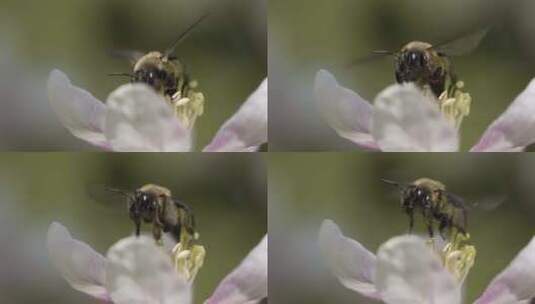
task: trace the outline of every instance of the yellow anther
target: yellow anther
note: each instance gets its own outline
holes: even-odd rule
[[[201,245],[195,244],[196,240],[199,238],[199,234],[196,232],[192,235],[182,226],[180,241],[172,250],[172,258],[176,271],[188,281],[192,282],[195,278],[198,272],[203,265],[206,254],[205,248]]]
[[[469,93],[464,92],[461,90],[464,86],[464,83],[462,81],[458,81],[453,87],[443,92],[439,97],[438,102],[439,100],[440,109],[447,119],[452,122],[457,129],[459,129],[464,118],[470,114],[470,108],[472,99]]]
[[[454,231],[450,240],[443,248],[437,248],[434,239],[429,239],[427,242],[428,246],[434,250],[439,256],[444,266],[456,279],[459,284],[462,284],[473,266],[475,262],[476,250],[474,246],[469,244],[470,234],[464,234]]]
[[[204,110],[204,104],[205,98],[202,92],[196,92],[195,88],[197,84],[194,80],[188,85],[188,89],[186,95],[182,96],[180,91],[175,94],[169,101],[174,110],[175,115],[184,126],[189,129],[193,128],[197,118],[203,114]]]

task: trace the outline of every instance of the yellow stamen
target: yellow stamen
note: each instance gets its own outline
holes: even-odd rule
[[[186,95],[181,97],[181,92],[177,92],[172,98],[170,102],[174,110],[175,115],[187,129],[192,129],[195,123],[197,118],[203,114],[204,110],[204,104],[205,98],[203,93],[196,91],[197,84],[195,81],[191,81],[188,85],[188,89]]]
[[[187,280],[187,281],[192,282],[195,278],[198,272],[203,265],[206,254],[205,248],[201,245],[194,244],[199,236],[196,232],[193,236],[187,232],[185,228],[181,228],[181,238],[179,243],[172,249],[172,258],[175,266],[175,270]]]
[[[444,266],[456,279],[459,284],[462,284],[473,266],[475,262],[476,252],[475,246],[469,244],[470,235],[468,234],[464,235],[455,231],[452,234],[451,240],[441,249],[436,247],[433,239],[428,240],[428,245],[439,255]]]
[[[461,89],[464,87],[464,83],[462,81],[458,81],[454,86],[447,90],[442,93],[439,97],[439,101],[440,109],[447,119],[451,121],[457,129],[459,129],[464,118],[470,114],[470,108],[472,100],[470,94],[462,91]]]

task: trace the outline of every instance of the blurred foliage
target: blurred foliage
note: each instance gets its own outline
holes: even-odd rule
[[[79,0],[24,1],[4,0],[0,2],[1,37],[0,48],[0,95],[4,108],[0,120],[5,128],[1,133],[3,150],[73,150],[92,147],[82,143],[61,126],[48,104],[46,85],[49,71],[56,68],[66,73],[74,84],[85,89],[101,100],[105,100],[109,93],[128,80],[107,76],[109,73],[128,72],[131,67],[127,61],[110,55],[110,51],[127,49],[144,51],[163,50],[169,47],[179,34],[202,15],[210,15],[177,49],[176,53],[179,59],[186,64],[193,78],[199,81],[200,88],[207,98],[204,116],[199,119],[196,130],[198,147],[209,142],[223,122],[232,115],[267,75],[266,44],[266,0],[204,0],[200,1],[184,0],[171,1],[167,0],[146,1],[140,0]],[[29,97],[27,91],[34,92]]]
[[[239,263],[267,232],[266,171],[260,154],[154,154],[46,153],[5,153],[0,156],[0,178],[2,182],[0,228],[0,240],[4,243],[2,253],[4,261],[0,267],[0,303],[96,303],[90,297],[71,288],[47,259],[46,232],[51,221],[58,221],[67,227],[75,238],[87,243],[100,253],[105,254],[108,248],[120,239],[133,233],[134,227],[128,216],[124,200],[115,203],[97,202],[88,195],[89,186],[101,184],[132,190],[146,183],[156,183],[170,188],[174,196],[190,205],[195,213],[201,242],[207,250],[207,258],[195,282],[195,303],[201,303],[210,295],[221,280]],[[143,230],[150,233],[150,225],[142,225]]]
[[[461,196],[471,203],[478,203],[478,207],[468,212],[468,230],[477,249],[476,262],[465,283],[465,303],[471,303],[530,240],[535,232],[535,205],[533,188],[535,157],[528,154],[494,154],[490,155],[461,153],[436,154],[356,153],[287,153],[268,155],[269,230],[270,234],[270,302],[278,303],[375,303],[342,286],[323,264],[317,245],[317,236],[322,220],[329,218],[335,221],[346,235],[358,241],[374,254],[380,245],[394,236],[406,233],[408,228],[408,218],[399,208],[399,192],[395,188],[380,181],[381,178],[410,182],[420,177],[429,177],[444,182],[448,190]],[[416,217],[415,233],[427,234],[420,217]]]
[[[465,150],[474,145],[488,125],[504,111],[508,105],[527,85],[534,75],[535,65],[535,23],[530,13],[535,9],[535,2],[528,0],[464,0],[442,1],[410,0],[403,1],[389,0],[317,0],[313,1],[295,0],[272,0],[269,4],[269,39],[268,47],[270,74],[270,150],[285,150],[303,151],[318,150],[353,150],[357,147],[347,140],[340,138],[324,122],[314,106],[313,85],[315,74],[320,69],[327,69],[334,74],[342,85],[355,91],[371,102],[382,89],[395,82],[392,59],[388,57],[351,68],[346,66],[356,59],[368,56],[374,50],[398,50],[409,41],[422,40],[435,44],[447,41],[482,28],[490,28],[489,32],[478,48],[470,54],[452,59],[455,69],[473,98],[472,112],[462,125],[462,146]]]

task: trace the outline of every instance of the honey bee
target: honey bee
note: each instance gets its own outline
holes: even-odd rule
[[[190,34],[192,30],[204,20],[209,15],[204,15],[186,29],[176,40],[169,49],[164,52],[156,51],[152,51],[145,54],[137,51],[113,51],[113,54],[122,57],[126,57],[131,63],[134,70],[130,73],[122,73],[108,74],[112,76],[124,76],[129,77],[132,83],[145,83],[161,95],[165,97],[170,104],[175,107],[175,112],[179,112],[179,108],[189,101],[189,99],[193,99],[199,104],[194,107],[196,112],[194,117],[202,115],[204,97],[201,92],[196,92],[197,82],[192,80],[184,65],[174,54],[176,47]],[[182,121],[190,128],[194,121]],[[182,114],[188,116],[187,112]]]
[[[452,90],[455,90],[458,79],[453,69],[450,57],[463,55],[470,52],[476,48],[487,33],[487,28],[448,42],[435,45],[426,42],[418,41],[412,41],[403,46],[400,50],[395,52],[389,51],[374,51],[373,56],[360,59],[351,64],[354,65],[371,59],[389,55],[394,57],[395,77],[397,83],[403,83],[410,82],[414,83],[420,87],[428,86],[437,98],[444,92],[448,91],[448,96],[452,95]]]
[[[409,216],[409,233],[411,233],[414,225],[414,216],[415,212],[420,212],[427,228],[430,238],[434,237],[435,227],[438,224],[438,231],[444,240],[448,235],[451,237],[458,233],[466,236],[467,220],[467,205],[463,199],[458,196],[447,191],[445,185],[438,181],[427,178],[420,178],[409,184],[403,184],[396,182],[382,179],[383,182],[397,186],[400,191],[402,209]]]
[[[134,223],[135,227],[135,235],[140,236],[141,222],[152,223],[152,235],[157,242],[161,241],[162,233],[169,233],[178,241],[182,241],[187,236],[191,239],[196,239],[198,235],[195,229],[195,219],[192,209],[187,205],[172,197],[171,191],[164,187],[153,184],[146,184],[132,192],[113,188],[106,188],[107,191],[119,194],[126,198],[128,211],[130,218]]]

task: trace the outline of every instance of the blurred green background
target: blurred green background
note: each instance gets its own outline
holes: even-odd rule
[[[47,259],[46,234],[51,221],[58,221],[69,229],[74,238],[84,241],[103,255],[118,240],[132,234],[135,228],[128,216],[125,201],[121,200],[115,204],[95,202],[88,194],[88,186],[101,184],[126,189],[134,189],[146,183],[156,183],[170,188],[174,196],[190,205],[195,213],[201,241],[207,251],[205,263],[195,281],[195,303],[202,303],[214,290],[218,284],[249,252],[267,232],[266,171],[261,155],[245,154],[157,154],[43,153],[1,153],[0,158],[0,240],[2,244],[0,270],[0,303],[96,303],[93,299],[71,288]],[[142,225],[144,231],[150,233],[150,226]]]
[[[362,97],[371,102],[382,89],[395,82],[392,58],[385,58],[350,69],[345,68],[350,62],[368,55],[374,50],[399,50],[401,46],[412,40],[422,40],[435,44],[445,42],[462,34],[490,26],[490,31],[479,47],[470,54],[453,59],[456,71],[473,98],[472,112],[461,127],[462,147],[465,151],[475,144],[488,125],[503,112],[511,101],[524,89],[535,74],[535,22],[533,18],[535,2],[531,0],[458,0],[438,1],[416,0],[270,0],[268,19],[269,26],[268,45],[270,84],[270,150],[310,151],[315,150],[351,150],[357,148],[350,141],[340,138],[327,125],[316,111],[313,93],[313,83],[316,72],[320,69],[328,69],[346,87],[358,92]]]
[[[535,156],[527,154],[509,154],[475,155],[467,153],[446,154],[344,153],[287,153],[268,155],[268,170],[269,223],[270,242],[269,257],[270,261],[269,286],[270,303],[375,303],[342,286],[326,267],[320,255],[317,245],[317,236],[322,220],[329,218],[337,223],[346,236],[357,240],[374,254],[380,245],[394,236],[406,233],[408,228],[408,217],[399,208],[399,192],[395,188],[380,181],[380,178],[409,182],[421,177],[428,177],[444,182],[448,190],[480,206],[468,212],[468,231],[477,250],[476,262],[465,282],[465,303],[470,303],[480,295],[495,275],[505,268],[521,249],[528,243],[535,233],[535,186],[533,188]],[[415,222],[415,233],[427,233],[419,216]]]
[[[127,72],[131,69],[128,61],[110,56],[110,51],[128,49],[144,51],[163,50],[169,47],[179,34],[206,12],[211,15],[176,50],[179,59],[187,65],[193,78],[199,81],[200,88],[206,97],[205,112],[196,125],[197,147],[201,147],[208,143],[225,120],[232,115],[267,75],[266,45],[267,35],[266,12],[267,0],[157,0],[153,1],[135,0],[70,0],[28,1],[2,0],[0,5],[0,99],[2,106],[0,117],[0,148],[4,150],[68,150],[89,149],[93,147],[75,138],[61,125],[49,106],[46,88],[46,83],[50,70],[57,68],[66,73],[74,84],[85,89],[101,100],[105,100],[109,93],[127,80],[117,77],[106,76],[110,73]]]

